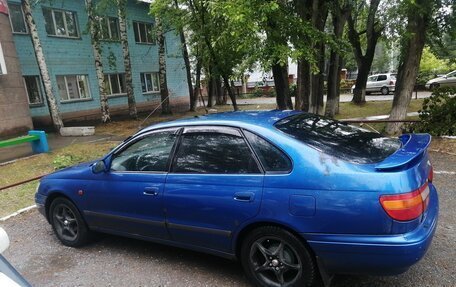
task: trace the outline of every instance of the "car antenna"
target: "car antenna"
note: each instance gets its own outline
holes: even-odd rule
[[[161,101],[159,105],[157,105],[157,107],[150,113],[148,115],[140,124],[137,131],[139,131],[143,128],[142,126],[151,115],[160,108],[164,101],[165,102],[170,96],[169,94],[166,98]]]

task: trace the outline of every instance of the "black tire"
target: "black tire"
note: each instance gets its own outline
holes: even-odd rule
[[[317,272],[315,261],[313,257],[301,240],[288,231],[278,227],[272,226],[265,226],[253,230],[246,236],[242,243],[240,259],[245,272],[248,278],[257,286],[296,286],[309,287],[314,285]]]
[[[72,247],[79,247],[87,243],[90,237],[90,232],[80,213],[74,204],[69,200],[63,197],[58,197],[52,201],[49,211],[50,222],[57,237],[64,245]]]
[[[430,89],[431,91],[436,89],[440,87],[440,84],[436,83],[434,83],[430,85]]]
[[[371,93],[372,92],[367,92],[366,90],[366,95],[370,95]]]
[[[382,95],[388,95],[389,93],[389,88],[387,87],[382,87],[380,91]]]

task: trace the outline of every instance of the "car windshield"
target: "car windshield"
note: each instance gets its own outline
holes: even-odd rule
[[[456,77],[456,71],[454,71],[448,74],[447,73],[447,77]]]
[[[368,80],[366,81],[371,82],[376,81],[377,77],[378,76],[372,76],[368,77]]]
[[[401,146],[401,141],[398,139],[383,137],[381,134],[373,132],[330,119],[311,114],[305,113],[285,118],[279,121],[275,125],[276,128],[304,143],[322,152],[340,159],[355,163],[363,164],[380,162],[398,150]]]

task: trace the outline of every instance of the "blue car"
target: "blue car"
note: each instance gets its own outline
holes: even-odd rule
[[[58,239],[65,245],[77,247],[87,242],[92,231],[103,232],[161,243],[240,260],[249,279],[258,286],[312,286],[321,275],[327,286],[333,274],[393,275],[404,272],[424,256],[432,240],[438,217],[438,194],[432,182],[433,173],[427,150],[431,137],[426,134],[407,134],[393,139],[334,120],[303,112],[275,111],[220,113],[162,123],[145,128],[123,142],[102,159],[61,170],[42,178],[36,194],[36,205],[52,226]]]

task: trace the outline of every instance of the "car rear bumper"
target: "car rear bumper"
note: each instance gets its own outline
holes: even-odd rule
[[[318,259],[328,273],[343,274],[393,275],[402,273],[406,271],[413,265],[423,258],[431,243],[437,225],[439,204],[438,206],[438,196],[435,187],[431,185],[431,198],[429,206],[424,219],[416,229],[408,233],[395,235],[384,235],[380,236],[370,235],[345,235],[323,234],[302,234],[315,253]]]

